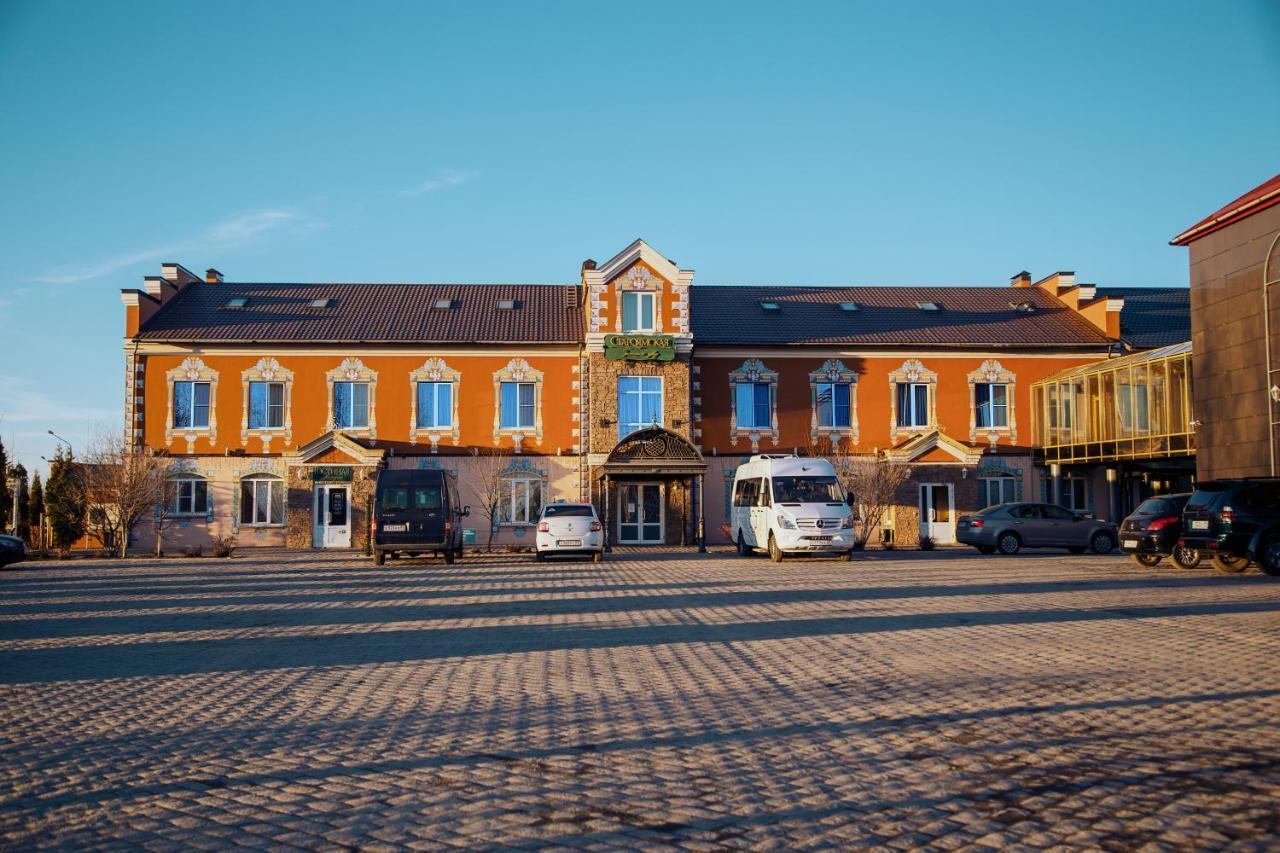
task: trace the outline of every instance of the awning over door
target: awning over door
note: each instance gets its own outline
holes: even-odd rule
[[[706,462],[698,449],[682,436],[664,428],[655,426],[638,430],[621,439],[608,456],[602,467],[604,473],[612,477],[627,476],[674,476],[703,474],[706,469]]]

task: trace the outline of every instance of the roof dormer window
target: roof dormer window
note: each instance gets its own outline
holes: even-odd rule
[[[310,308],[320,309],[327,308],[332,305],[332,300],[329,298],[317,298],[311,300],[309,304]]]
[[[231,297],[224,306],[230,309],[241,309],[246,307],[249,301],[247,297]]]
[[[759,303],[762,310],[767,311],[780,311],[780,306],[778,302],[769,300],[763,300]]]
[[[437,310],[450,310],[456,308],[456,302],[452,299],[436,299],[433,304],[433,308]]]
[[[496,307],[500,310],[519,310],[521,306],[520,300],[510,299],[504,299],[499,301],[498,299]]]
[[[843,302],[839,304],[839,310],[846,312],[857,312],[860,310],[860,306],[856,303],[852,302]]]
[[[942,310],[942,307],[940,303],[929,301],[924,302],[918,302],[917,306],[920,310],[934,312]]]

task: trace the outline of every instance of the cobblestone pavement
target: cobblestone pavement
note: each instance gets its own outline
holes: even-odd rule
[[[936,552],[874,555],[852,563],[629,554],[600,565],[483,558],[454,565],[391,563],[382,569],[351,555],[252,554],[234,559],[35,564],[0,572],[0,841],[6,847],[493,847],[540,844],[627,847],[967,846],[1274,847],[1280,834],[1280,583],[1263,576],[1139,569],[1123,559],[1044,554],[1006,558]]]

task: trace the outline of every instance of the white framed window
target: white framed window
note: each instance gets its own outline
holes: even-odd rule
[[[281,382],[250,381],[249,386],[249,410],[248,429],[279,429],[284,427],[285,419],[285,385]]]
[[[1001,383],[980,383],[974,385],[976,425],[979,429],[1005,428],[1009,427],[1008,385]]]
[[[500,428],[505,429],[534,429],[536,420],[536,388],[534,383],[512,382],[502,382],[500,392]]]
[[[500,523],[517,524],[534,523],[541,511],[543,500],[543,479],[534,477],[514,477],[507,480],[508,491],[499,507]]]
[[[337,429],[364,429],[369,427],[369,409],[370,387],[368,382],[334,381],[333,386],[334,424]]]
[[[737,426],[741,429],[771,429],[771,382],[738,382],[736,386],[736,402]]]
[[[421,429],[450,429],[453,425],[453,382],[431,382],[419,381],[417,385],[416,428]]]
[[[172,515],[181,516],[204,515],[208,510],[208,482],[203,478],[181,478],[170,481],[171,499],[169,508]]]
[[[908,428],[929,426],[929,385],[925,383],[896,383],[897,426]]]
[[[817,425],[821,428],[848,428],[851,424],[851,385],[847,383],[819,382],[816,387],[816,407]]]
[[[282,525],[285,521],[283,480],[271,475],[262,474],[241,478],[240,521],[241,526],[265,526]]]
[[[984,507],[1016,501],[1016,478],[1009,476],[998,476],[980,479]]]
[[[663,426],[663,386],[661,377],[651,376],[620,376],[618,380],[618,435],[620,439],[639,429],[654,425]]]
[[[622,291],[622,319],[621,330],[625,333],[650,333],[655,331],[655,312],[657,293],[650,291]]]
[[[174,381],[173,386],[174,405],[173,410],[173,427],[177,429],[205,429],[209,427],[210,419],[210,383],[194,381]]]

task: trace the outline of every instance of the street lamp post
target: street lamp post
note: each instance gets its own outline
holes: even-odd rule
[[[67,446],[70,453],[74,457],[74,450],[70,442],[58,435],[52,430],[47,430],[47,433]]]

